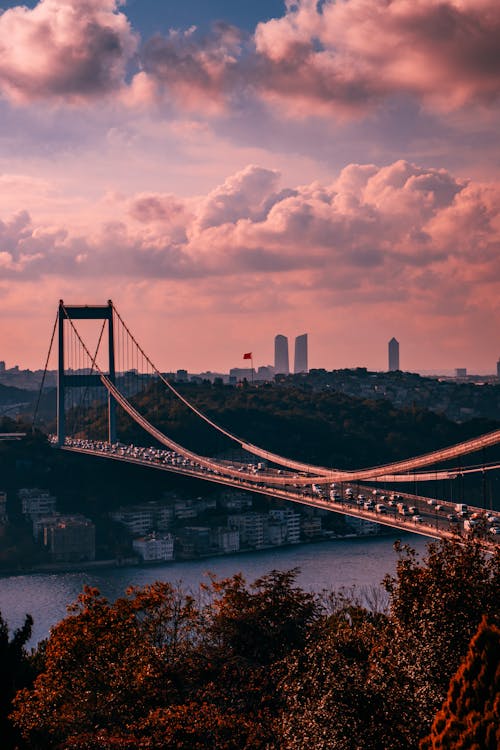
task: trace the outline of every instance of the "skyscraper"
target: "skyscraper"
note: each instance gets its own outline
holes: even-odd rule
[[[294,373],[308,373],[308,334],[303,334],[296,337],[295,342],[295,350]]]
[[[388,344],[388,353],[389,367],[389,371],[396,371],[400,369],[399,360],[399,342],[393,337]]]
[[[279,334],[275,336],[275,356],[274,363],[275,373],[289,375],[289,364],[288,341],[286,336]]]

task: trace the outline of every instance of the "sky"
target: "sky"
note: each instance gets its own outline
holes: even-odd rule
[[[42,0],[21,5],[0,0],[0,360],[35,370],[44,365],[59,298],[71,305],[113,303],[159,369],[224,372],[243,363],[243,353],[252,351],[254,366],[273,363],[275,334],[294,336],[309,333],[309,367],[387,369],[387,342],[394,336],[400,343],[400,363],[403,370],[494,372],[500,353],[500,4],[495,0],[185,0],[181,3],[153,0]]]

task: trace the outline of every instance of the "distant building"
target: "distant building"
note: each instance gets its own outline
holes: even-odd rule
[[[208,555],[210,552],[210,541],[211,529],[208,527],[196,527],[186,527],[179,532],[178,540],[179,553],[182,558],[188,558]]]
[[[294,371],[295,374],[306,373],[308,372],[308,334],[303,334],[296,337],[295,342],[295,348]]]
[[[0,373],[5,373],[6,368],[5,361],[0,361]]]
[[[144,562],[152,562],[173,560],[174,556],[174,537],[170,534],[157,535],[153,533],[145,537],[141,537],[133,540],[132,545],[135,551],[137,552]]]
[[[240,538],[242,544],[253,548],[258,548],[264,546],[264,527],[267,516],[256,512],[246,513],[247,514],[232,515],[228,517],[228,523],[231,528],[238,529]]]
[[[110,513],[111,518],[127,527],[128,531],[133,535],[143,536],[154,530],[167,530],[170,526],[174,514],[174,510],[171,506],[159,504],[154,501],[142,504],[119,509]]]
[[[239,551],[240,545],[240,537],[239,532],[236,528],[220,527],[211,529],[211,547],[216,551],[223,553],[231,553]]]
[[[500,358],[497,362],[497,377],[500,378]]]
[[[70,563],[95,560],[95,526],[92,521],[80,515],[66,516],[62,515],[48,521],[43,530],[43,544],[49,550],[52,562],[66,562]]]
[[[383,532],[383,527],[377,523],[366,519],[353,517],[349,517],[347,523],[348,527],[358,536],[375,535]]]
[[[189,378],[187,370],[183,369],[178,369],[176,373],[176,382],[188,382]]]
[[[456,378],[466,378],[467,376],[467,368],[456,368],[455,372]]]
[[[399,353],[399,343],[393,336],[388,344],[388,359],[389,371],[396,371],[400,370]]]
[[[288,543],[298,543],[300,540],[300,528],[301,518],[300,514],[288,509],[274,509],[269,512],[269,515],[273,522],[278,522],[284,526],[285,535],[285,541]]]
[[[317,516],[312,516],[310,517],[306,517],[301,519],[301,531],[305,539],[309,540],[320,537],[322,533],[322,521],[321,517]]]
[[[19,490],[18,495],[21,501],[21,509],[23,514],[33,521],[44,516],[50,516],[55,512],[56,506],[56,498],[50,495],[49,491],[36,488],[24,488]]]
[[[275,373],[275,368],[270,365],[265,366],[260,366],[257,371],[256,377],[258,381],[272,381],[274,377]]]
[[[288,338],[283,335],[279,334],[275,336],[275,350],[274,369],[276,374],[281,374],[288,375],[290,371],[289,366]]]
[[[7,497],[6,492],[0,490],[0,524],[6,524],[8,520],[6,507],[7,503]]]
[[[234,383],[245,380],[249,381],[253,381],[254,376],[255,372],[254,368],[231,368],[229,372],[229,382]]]

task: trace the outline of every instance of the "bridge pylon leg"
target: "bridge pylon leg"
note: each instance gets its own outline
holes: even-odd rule
[[[64,322],[72,319],[89,320],[104,320],[108,322],[108,377],[114,384],[116,380],[113,316],[113,305],[111,300],[104,306],[66,306],[60,299],[58,314],[58,368],[57,391],[57,443],[60,447],[65,444],[66,433],[65,402],[66,389],[87,386],[101,386],[102,383],[98,374],[83,375],[65,373]],[[108,393],[108,439],[110,443],[116,442],[116,399]]]

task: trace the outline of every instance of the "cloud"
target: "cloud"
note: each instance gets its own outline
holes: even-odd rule
[[[281,300],[299,293],[310,297],[308,304],[329,307],[345,303],[382,305],[388,301],[416,300],[445,315],[449,300],[461,298],[462,307],[482,305],[496,307],[500,277],[500,186],[456,179],[445,170],[420,167],[401,160],[385,166],[350,164],[329,185],[316,182],[283,189],[277,172],[252,165],[231,176],[204,197],[181,198],[170,194],[140,193],[127,203],[123,216],[106,223],[84,236],[68,227],[38,225],[25,210],[0,223],[0,280],[26,281],[74,277],[112,283],[117,279],[137,283],[167,281],[180,287],[186,284],[214,284],[218,290],[214,304],[239,299],[237,290],[246,289],[245,299],[274,284]]]
[[[319,106],[351,110],[365,107],[394,95],[413,95],[427,103],[445,110],[472,103],[490,103],[498,100],[500,89],[500,8],[495,0],[395,0],[385,3],[375,0],[351,0],[345,2],[301,0],[287,3],[287,11],[283,18],[259,24],[255,33],[256,51],[263,64],[265,76],[262,80],[264,94],[282,99],[315,102]]]
[[[449,111],[472,105],[482,107],[498,104],[500,88],[500,7],[496,0],[349,0],[340,3],[333,0],[287,0],[284,15],[258,24],[252,35],[224,22],[215,23],[210,33],[201,33],[194,27],[184,30],[172,29],[147,39],[139,47],[139,35],[132,29],[119,0],[42,0],[32,9],[19,5],[0,14],[0,90],[4,96],[18,102],[45,100],[74,104],[93,101],[98,97],[120,101],[137,108],[152,107],[157,103],[214,115],[243,110],[251,101],[263,100],[277,113],[302,118],[316,115],[343,118],[365,115],[382,103],[398,97],[411,97],[436,111]]]
[[[119,0],[42,0],[32,9],[20,5],[5,11],[0,16],[0,93],[17,102],[29,102],[35,100],[78,102],[107,94],[120,88],[123,83],[127,63],[136,51],[137,39],[123,13],[118,12]]]
[[[154,81],[161,93],[166,89],[183,108],[197,110],[202,108],[215,114],[223,108],[224,100],[234,92],[238,78],[232,75],[238,71],[238,62],[242,49],[243,33],[233,26],[221,22],[214,24],[211,33],[200,36],[193,27],[185,31],[171,30],[166,37],[158,34],[147,41],[141,49],[141,65],[144,72],[139,75],[143,87],[145,80]]]
[[[400,96],[411,96],[437,110],[452,110],[469,104],[488,105],[498,102],[500,90],[500,8],[496,0],[402,0],[350,0],[343,2],[308,0],[288,0],[284,16],[257,24],[253,38],[247,38],[234,27],[219,25],[212,34],[199,37],[194,27],[185,32],[171,31],[167,37],[159,35],[146,42],[141,52],[141,88],[147,79],[157,85],[159,97],[169,94],[179,104],[190,109],[219,112],[225,107],[236,107],[254,97],[263,99],[282,114],[284,106],[292,116],[329,115],[348,117],[363,115],[388,99]]]

